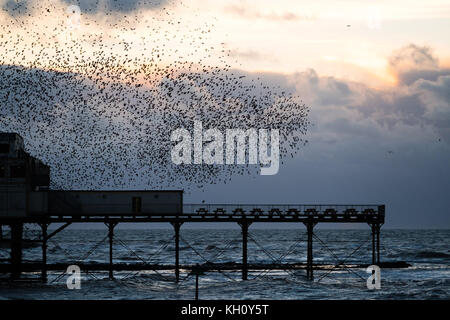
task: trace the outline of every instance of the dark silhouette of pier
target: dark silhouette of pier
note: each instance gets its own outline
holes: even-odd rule
[[[0,240],[10,247],[10,259],[5,263],[0,265],[0,273],[10,273],[12,279],[20,279],[22,272],[40,272],[42,281],[47,282],[47,271],[64,270],[68,267],[63,263],[47,264],[47,249],[49,240],[73,223],[101,223],[107,225],[107,237],[109,241],[109,262],[104,264],[88,264],[81,262],[80,267],[84,270],[107,270],[112,280],[115,270],[174,270],[176,282],[180,281],[180,269],[190,270],[197,274],[204,271],[221,270],[241,270],[243,280],[247,280],[249,270],[270,269],[305,269],[307,278],[312,280],[314,276],[314,269],[348,267],[339,265],[329,266],[314,264],[313,246],[314,228],[320,223],[363,223],[370,226],[372,237],[372,264],[381,265],[380,254],[380,229],[385,220],[385,205],[351,205],[253,204],[184,204],[182,190],[145,190],[111,191],[50,190],[50,168],[38,159],[33,157],[25,151],[23,140],[17,133],[0,133],[0,232],[3,226],[10,226],[10,238]],[[183,224],[191,222],[204,223],[216,223],[233,222],[240,226],[242,233],[242,261],[238,263],[218,264],[211,262],[198,266],[181,265],[179,257],[180,249],[180,230]],[[174,263],[165,265],[131,264],[114,264],[114,229],[120,223],[155,223],[164,222],[173,225],[175,252]],[[307,236],[307,264],[248,264],[248,246],[249,228],[252,224],[261,223],[296,223],[305,225]],[[25,224],[37,224],[41,230],[41,238],[35,241],[42,247],[42,258],[40,262],[24,262],[22,258],[23,247],[28,243],[22,238]],[[55,230],[49,233],[49,226],[54,223],[63,224]]]
[[[12,278],[19,278],[22,272],[33,272],[40,271],[42,280],[47,281],[47,271],[66,270],[67,263],[47,265],[47,241],[73,223],[104,223],[107,227],[107,231],[109,242],[109,262],[104,264],[79,264],[82,270],[108,271],[112,280],[114,271],[137,270],[174,270],[176,282],[180,280],[180,269],[191,270],[199,268],[203,271],[226,270],[242,270],[242,280],[247,280],[249,270],[275,269],[305,269],[307,278],[312,280],[314,276],[313,269],[323,269],[331,267],[313,263],[313,238],[314,228],[320,223],[367,223],[371,229],[372,235],[372,251],[371,264],[383,266],[380,260],[380,229],[384,222],[385,216],[385,205],[241,205],[197,204],[195,205],[183,205],[183,212],[173,215],[167,214],[161,215],[155,214],[146,216],[138,215],[107,215],[97,216],[87,215],[55,216],[51,215],[28,217],[0,217],[0,225],[9,225],[11,230],[11,263],[0,265],[0,272],[11,273]],[[242,233],[242,263],[217,264],[210,263],[199,266],[181,265],[179,260],[180,244],[180,229],[184,223],[190,222],[211,223],[235,222],[240,226]],[[120,223],[151,223],[168,221],[173,227],[174,232],[175,250],[174,264],[164,265],[139,263],[131,264],[114,264],[113,255],[114,229]],[[262,222],[277,223],[300,223],[306,227],[307,239],[307,264],[298,263],[292,264],[248,264],[248,230],[250,225]],[[38,224],[42,232],[42,238],[40,242],[42,249],[42,263],[22,263],[22,232],[24,224]],[[48,234],[48,226],[53,223],[63,224],[52,232]],[[385,264],[391,267],[398,267],[402,264]],[[360,268],[366,265],[354,265]]]

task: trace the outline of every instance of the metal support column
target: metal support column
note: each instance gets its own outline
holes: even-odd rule
[[[13,279],[17,279],[21,276],[22,252],[22,246],[23,226],[23,222],[18,222],[11,225],[11,263],[12,269],[11,276]]]
[[[106,223],[106,224],[108,228],[109,248],[109,279],[112,280],[114,279],[113,272],[113,245],[114,233],[114,229],[117,224],[117,222],[112,223],[111,221],[110,223]]]
[[[375,265],[376,263],[376,226],[375,224],[371,224],[372,240],[372,265]]]
[[[199,275],[200,274],[196,273],[196,278],[195,293],[195,300],[198,300],[199,298]]]
[[[199,298],[199,277],[200,275],[204,275],[203,269],[198,265],[200,264],[196,264],[196,266],[192,268],[190,275],[195,275],[195,300],[198,300]]]
[[[178,222],[173,222],[172,224],[174,228],[175,234],[175,271],[176,281],[178,284],[180,276],[179,257],[179,245],[180,235],[179,237],[180,232],[180,228],[182,223]]]
[[[313,229],[315,224],[313,221],[309,221],[306,223],[307,231],[307,277],[309,280],[313,280]]]
[[[376,248],[377,254],[376,261],[377,259],[377,265],[381,264],[380,263],[380,224],[377,224],[376,229],[376,240],[377,244]]]
[[[248,228],[251,223],[250,223],[246,221],[241,221],[243,222],[239,222],[240,227],[241,225],[242,235],[242,280],[248,280],[248,251],[247,247],[248,239]]]
[[[40,224],[42,231],[42,262],[41,279],[43,283],[47,283],[47,245],[48,237],[47,233],[48,225],[50,224],[45,223],[41,223],[43,224]]]

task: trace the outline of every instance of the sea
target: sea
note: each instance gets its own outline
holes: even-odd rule
[[[371,263],[372,253],[371,234],[369,230],[336,230],[316,229],[313,240],[314,263],[328,265],[327,269],[314,271],[314,281],[307,280],[305,270],[251,270],[246,281],[242,280],[241,271],[211,271],[198,275],[198,299],[333,299],[450,299],[450,230],[399,230],[382,228],[380,246],[381,262],[396,262],[403,261],[411,265],[406,268],[381,268],[380,273],[380,289],[369,289],[367,285],[369,274],[365,267],[350,267]],[[86,272],[81,269],[79,289],[69,289],[66,282],[75,283],[68,273],[61,271],[49,272],[47,284],[37,281],[9,281],[4,277],[0,283],[0,299],[65,299],[69,300],[126,299],[194,299],[197,276],[182,268],[179,283],[175,282],[174,270],[126,271],[114,272],[114,279],[110,280],[107,272]],[[190,265],[212,263],[240,263],[242,259],[242,236],[239,229],[182,229],[180,236],[180,265]],[[113,249],[114,263],[140,263],[173,265],[175,257],[174,231],[169,229],[115,229]],[[248,263],[305,263],[307,258],[306,233],[304,229],[250,229],[248,240]],[[57,234],[48,243],[48,263],[65,263],[72,266],[81,263],[107,263],[109,258],[109,245],[106,226],[104,229],[66,229]],[[31,245],[24,249],[23,258],[25,262],[41,261],[42,253],[40,247]],[[0,249],[0,262],[5,263],[9,257],[9,249],[3,245]],[[40,236],[38,229],[24,230],[25,237],[32,239]],[[38,278],[39,273],[22,275],[28,279]],[[339,269],[332,267],[339,263],[349,267]]]

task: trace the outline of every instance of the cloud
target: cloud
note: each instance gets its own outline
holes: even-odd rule
[[[405,71],[397,75],[400,84],[407,85],[412,85],[417,81],[424,80],[432,82],[437,82],[440,77],[450,75],[450,69],[446,68],[435,70],[413,70]]]
[[[383,126],[391,128],[398,123],[402,123],[411,126],[423,124],[423,117],[426,110],[426,106],[421,100],[417,93],[397,93],[394,91],[376,91],[367,89],[365,96],[361,97],[361,101],[348,107],[352,108],[356,110],[366,117],[370,117],[378,122]]]
[[[441,99],[445,103],[450,101],[450,72],[448,72],[448,75],[438,77],[436,80],[423,79],[419,79],[414,85],[415,90],[420,91],[426,91],[432,93],[437,99]]]
[[[410,85],[405,84],[390,90],[375,90],[367,88],[359,101],[348,106],[358,112],[365,117],[374,119],[383,126],[392,129],[395,125],[400,124],[422,128],[428,127],[435,131],[438,136],[446,141],[450,143],[450,75],[439,77],[435,80],[418,79]]]
[[[401,85],[412,85],[415,81],[423,79],[424,80],[436,81],[441,76],[450,74],[450,69],[440,67],[438,58],[434,56],[432,49],[425,46],[419,46],[415,44],[410,44],[393,52],[388,61],[390,70],[397,78]]]
[[[170,0],[105,0],[105,6],[102,8],[101,2],[98,0],[94,1],[90,0],[62,0],[68,5],[72,5],[74,4],[79,6],[82,12],[86,12],[90,13],[102,11],[103,10],[113,12],[129,13],[137,10],[150,9],[159,9],[171,2]]]
[[[16,17],[23,16],[29,13],[30,5],[32,1],[28,0],[5,0],[0,2],[2,10],[6,12],[11,16]]]
[[[100,12],[119,13],[129,13],[140,10],[162,9],[164,6],[173,4],[176,0],[103,0],[105,1],[97,0],[57,0],[57,2],[66,6],[73,5],[79,6],[82,13],[87,14],[95,14]],[[11,16],[16,17],[24,16],[31,13],[33,9],[41,6],[43,1],[33,0],[0,0],[1,8]],[[48,2],[45,8],[51,10],[57,7],[54,2]]]
[[[291,79],[295,85],[297,92],[312,109],[313,122],[320,124],[322,129],[331,130],[337,130],[333,134],[345,134],[353,130],[356,135],[356,129],[351,127],[356,123],[364,123],[374,129],[382,131],[386,129],[392,131],[399,126],[404,126],[421,130],[430,129],[444,141],[450,142],[450,73],[448,69],[440,67],[438,59],[432,55],[431,49],[411,44],[394,52],[389,61],[391,67],[397,74],[401,80],[396,87],[383,89],[374,89],[364,84],[331,77],[321,77],[313,69],[294,74]],[[373,130],[367,127],[368,131]]]
[[[322,77],[318,75],[316,71],[312,69],[305,70],[307,71],[294,74],[293,79],[298,91],[305,99],[308,98],[311,105],[329,106],[332,105],[349,105],[353,100],[355,94],[359,91],[358,84],[333,77]]]
[[[245,50],[234,49],[230,50],[230,57],[239,59],[250,60],[254,61],[257,60],[266,60],[270,61],[275,62],[278,60],[274,57],[266,54],[264,54],[255,50]]]
[[[393,53],[389,59],[389,64],[392,69],[398,71],[409,70],[411,69],[418,70],[416,69],[423,70],[437,69],[439,66],[439,62],[437,58],[433,56],[432,52],[430,48],[425,46],[419,46],[414,44],[410,44],[406,46],[401,48]]]
[[[240,4],[242,5],[230,5],[225,8],[225,12],[238,16],[245,19],[260,19],[274,21],[307,21],[316,20],[316,17],[312,15],[299,15],[293,12],[288,11],[279,13],[273,11],[268,13],[262,12],[256,8]]]

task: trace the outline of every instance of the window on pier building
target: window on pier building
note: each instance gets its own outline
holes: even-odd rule
[[[141,211],[141,197],[133,197],[132,200],[132,212],[135,213],[140,213]]]

